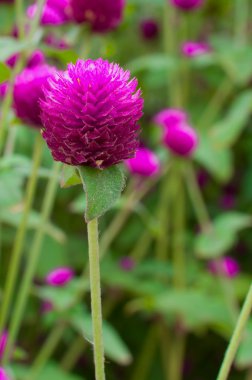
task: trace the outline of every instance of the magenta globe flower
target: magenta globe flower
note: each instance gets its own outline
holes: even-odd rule
[[[183,110],[172,108],[168,108],[161,111],[157,114],[155,115],[153,119],[154,123],[155,123],[164,128],[168,128],[173,127],[183,122],[187,122],[187,115]]]
[[[13,97],[14,108],[18,117],[30,125],[41,129],[40,107],[39,100],[43,99],[44,95],[43,90],[43,86],[47,83],[47,79],[55,73],[56,69],[47,65],[41,65],[30,69],[28,68],[24,69],[16,78],[14,86]]]
[[[158,36],[159,32],[159,27],[157,22],[153,19],[145,19],[147,20],[142,20],[141,25],[140,23],[141,33],[144,39],[149,40],[154,39]]]
[[[183,54],[188,57],[191,58],[209,53],[211,50],[210,46],[206,43],[204,43],[188,41],[189,42],[185,42],[182,46],[182,50],[181,48]]]
[[[239,274],[240,270],[239,265],[237,261],[231,257],[227,256],[227,257],[222,258],[217,261],[213,260],[208,263],[208,267],[209,271],[213,274],[217,274],[219,273],[226,277],[233,278],[237,276]]]
[[[65,23],[70,20],[68,15],[69,9],[69,0],[47,0],[44,6],[42,13],[41,19],[40,21],[42,25],[60,25]],[[37,4],[33,4],[27,8],[27,16],[32,19],[35,15],[37,11]]]
[[[184,11],[189,11],[194,10],[201,7],[203,5],[204,1],[205,0],[170,0],[171,4],[176,7]]]
[[[120,24],[122,20],[123,12],[125,5],[125,0],[70,0],[70,6],[72,13],[72,17],[76,22],[80,23],[85,22],[89,23],[93,31],[98,32],[106,32],[115,28]]]
[[[35,51],[34,51],[28,60],[27,63],[26,67],[28,68],[32,68],[36,66],[41,65],[45,63],[45,57],[42,51],[38,50],[37,50]],[[8,58],[6,61],[6,63],[9,67],[13,68],[15,66],[20,55],[21,54],[16,53]]]
[[[48,285],[55,286],[63,286],[70,282],[73,278],[74,277],[74,273],[72,269],[67,267],[60,267],[62,268],[58,268],[49,273],[46,278],[46,282]]]
[[[134,260],[134,259],[129,256],[126,256],[121,258],[119,263],[122,270],[126,271],[130,271],[133,270],[136,264]]]
[[[8,334],[7,331],[4,331],[0,337],[0,360],[3,357],[7,343],[8,338]]]
[[[147,148],[142,148],[142,147],[138,149],[134,158],[128,159],[125,163],[127,167],[132,174],[136,174],[142,176],[152,176],[158,173],[160,169],[160,162],[157,156],[154,152]]]
[[[119,65],[101,59],[95,60],[78,60],[76,64],[69,64],[66,72],[56,75],[48,81],[48,86],[44,89],[45,99],[41,102],[42,118],[44,128],[42,134],[56,161],[60,161],[67,164],[89,166],[102,169],[118,163],[134,156],[139,144],[138,140],[139,128],[137,123],[142,115],[143,103],[140,90],[137,90],[137,79],[130,79],[130,72],[122,69]]]
[[[163,139],[164,144],[176,155],[183,156],[187,157],[192,155],[196,148],[198,144],[198,137],[196,131],[192,127],[184,123],[182,123],[174,127],[168,128],[165,131]]]
[[[7,373],[3,367],[0,367],[0,380],[11,380],[7,374]]]

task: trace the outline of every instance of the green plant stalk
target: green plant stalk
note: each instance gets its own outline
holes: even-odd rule
[[[234,15],[235,22],[234,25],[235,31],[234,29],[235,39],[238,43],[246,43],[247,35],[247,30],[249,23],[250,16],[249,3],[247,0],[235,0]]]
[[[82,336],[78,336],[70,347],[70,348],[63,357],[61,361],[61,365],[62,369],[66,371],[70,371],[73,368],[80,357],[82,353],[87,346],[86,342]]]
[[[133,373],[131,377],[131,380],[143,380],[147,379],[151,368],[156,350],[157,349],[158,337],[159,326],[156,324],[151,327],[150,328],[143,344],[143,346],[139,356],[138,356]]]
[[[25,376],[25,380],[36,380],[39,376],[45,365],[50,358],[62,337],[65,331],[65,324],[63,323],[58,323],[51,331],[44,343],[40,351],[27,375]]]
[[[41,161],[43,148],[43,141],[40,135],[41,134],[37,134],[34,146],[33,159],[32,158],[33,164],[31,174],[28,182],[26,191],[24,208],[22,218],[18,228],[12,252],[10,257],[9,270],[7,276],[6,284],[4,290],[4,294],[3,301],[1,309],[0,324],[0,333],[6,327],[5,325],[6,323],[17,279],[18,272],[24,245],[25,235],[27,227],[29,216],[30,211],[32,206],[36,188],[38,177],[38,173]]]
[[[87,226],[88,230],[89,258],[90,279],[91,299],[92,324],[93,328],[94,361],[95,365],[95,380],[105,380],[104,357],[103,337],[102,324],[102,315],[101,296],[100,273],[99,253],[98,230],[98,222],[97,217],[89,222]]]
[[[251,285],[241,310],[239,318],[235,327],[234,331],[227,349],[218,375],[216,380],[227,380],[230,370],[241,340],[249,317],[251,313],[252,305],[252,285]]]
[[[50,216],[55,198],[58,184],[60,169],[62,165],[59,163],[54,163],[53,168],[53,172],[48,182],[42,207],[40,223],[34,237],[27,261],[26,269],[21,282],[16,303],[12,312],[12,316],[9,331],[9,337],[4,356],[3,363],[7,365],[17,337],[21,323],[29,293],[30,288],[34,274],[35,273],[38,261],[45,232],[45,226]]]
[[[18,28],[19,39],[21,40],[23,39],[25,35],[24,24],[24,18],[23,5],[23,0],[15,0],[16,16],[16,21]]]

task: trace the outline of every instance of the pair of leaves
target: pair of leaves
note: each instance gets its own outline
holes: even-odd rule
[[[213,223],[212,228],[207,232],[202,233],[197,236],[195,240],[195,247],[194,245],[195,252],[198,256],[204,259],[210,259],[217,258],[223,255],[227,252],[233,247],[237,240],[239,231],[252,225],[252,219],[250,215],[248,215],[236,212],[230,212],[225,214],[218,216]]]
[[[88,222],[102,215],[113,206],[120,196],[125,184],[125,181],[122,169],[118,164],[102,170],[83,166],[78,167],[78,171],[74,168],[65,166],[61,182],[61,187],[70,187],[78,184],[82,184],[85,192],[86,198],[85,220]]]

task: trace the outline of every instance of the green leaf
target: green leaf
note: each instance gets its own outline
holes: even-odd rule
[[[12,55],[16,53],[20,52],[26,47],[27,43],[28,42],[22,42],[19,40],[14,38],[8,37],[1,37],[0,40],[0,61],[3,62],[7,59]]]
[[[113,327],[107,322],[103,320],[103,329],[104,347],[105,355],[116,362],[122,365],[127,365],[131,363],[132,359],[131,355],[127,347],[121,338]],[[73,310],[72,311],[70,323],[74,326],[76,330],[84,336],[88,341],[92,342],[92,319],[90,314],[82,307],[78,307]]]
[[[230,110],[224,119],[215,124],[211,129],[210,134],[214,146],[220,148],[228,148],[232,146],[236,142],[247,123],[251,114],[252,108],[252,91],[245,91],[237,97],[231,105]]]
[[[5,64],[6,63],[0,62],[0,82],[3,82],[9,79],[10,77],[11,72],[10,68]]]
[[[76,168],[72,166],[68,165],[64,164],[66,165],[63,165],[62,173],[61,174],[60,185],[62,188],[66,188],[81,184],[82,182]]]
[[[55,363],[51,361],[48,361],[37,378],[37,380],[59,380],[57,379],[64,380],[86,380],[82,377],[84,376],[80,377],[79,376],[64,372],[57,363]],[[20,364],[16,364],[12,366],[12,369],[17,379],[24,378],[29,373],[30,367],[25,365]]]
[[[163,54],[151,54],[153,55],[149,55],[134,59],[134,60],[129,63],[128,67],[132,74],[136,75],[135,74],[145,70],[150,71],[156,71],[165,70],[173,72],[173,71],[177,70],[178,66],[178,62],[172,57],[167,57],[167,55]]]
[[[115,165],[103,170],[98,169],[89,167],[78,167],[78,168],[83,185],[86,196],[86,203],[85,218],[87,222],[102,215],[109,209],[113,206],[120,196],[125,184],[125,181],[122,169],[119,165]]]
[[[195,251],[198,256],[202,258],[207,259],[217,258],[221,256],[234,246],[238,238],[238,233],[239,231],[252,225],[252,218],[248,215],[236,212],[231,212],[218,216],[213,223],[212,229],[207,232],[202,233],[197,236],[195,240]]]

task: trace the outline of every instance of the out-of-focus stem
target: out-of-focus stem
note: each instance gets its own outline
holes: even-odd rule
[[[235,0],[234,15],[235,22],[234,25],[235,29],[234,31],[236,43],[246,43],[247,35],[247,31],[250,15],[249,5],[249,1],[247,0]]]
[[[4,290],[4,294],[3,301],[1,309],[0,324],[0,333],[7,326],[5,326],[10,308],[14,290],[17,282],[17,278],[21,257],[23,251],[25,235],[27,227],[29,216],[33,201],[37,184],[38,174],[42,156],[43,141],[40,135],[37,133],[36,140],[34,145],[33,162],[31,175],[28,182],[26,191],[24,208],[22,218],[18,228],[14,243],[13,249],[11,253],[9,265],[9,270],[7,274],[7,278],[6,283]]]

